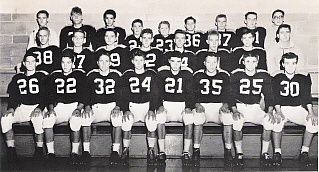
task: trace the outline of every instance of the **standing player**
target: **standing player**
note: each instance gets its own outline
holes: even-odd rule
[[[13,163],[13,165],[16,165],[17,158],[15,146],[14,133],[12,129],[12,124],[22,122],[31,121],[35,132],[36,147],[34,156],[36,161],[42,159],[43,153],[43,130],[42,126],[43,118],[43,112],[45,105],[44,97],[45,89],[44,80],[47,74],[46,72],[42,71],[36,71],[36,54],[27,53],[24,57],[23,62],[23,66],[24,64],[27,70],[23,73],[19,73],[14,76],[8,86],[7,92],[9,95],[7,111],[2,115],[1,122],[2,132],[5,133],[7,146],[7,158],[9,163]]]
[[[132,52],[132,62],[134,65],[134,69],[130,69],[125,72],[122,77],[123,85],[122,89],[124,97],[123,106],[123,112],[124,112],[122,129],[123,131],[123,148],[122,159],[126,165],[128,161],[129,157],[129,148],[131,136],[131,129],[134,122],[146,122],[147,130],[147,140],[149,148],[147,156],[149,165],[154,165],[156,161],[155,153],[154,152],[154,148],[156,141],[156,135],[155,131],[157,127],[157,123],[155,117],[155,110],[154,101],[151,101],[151,95],[153,91],[154,79],[156,72],[151,69],[144,69],[147,62],[145,54],[139,49],[134,49]],[[152,38],[152,36],[149,37]]]
[[[203,124],[206,122],[210,122],[219,123],[223,122],[224,127],[224,131],[223,135],[225,140],[225,150],[224,157],[226,165],[230,165],[233,159],[231,151],[232,141],[232,115],[228,107],[230,89],[229,80],[229,74],[225,71],[217,68],[219,63],[219,59],[218,54],[211,52],[206,52],[206,57],[204,62],[205,68],[198,71],[194,73],[194,91],[195,103],[194,124],[195,124],[194,131],[194,143],[193,160],[195,166],[199,166],[200,158],[200,146],[203,134]]]
[[[223,48],[228,50],[231,51],[234,46],[235,33],[234,32],[227,29],[226,30],[227,22],[227,16],[224,14],[220,14],[218,15],[217,15],[215,20],[215,24],[217,28],[217,30],[220,34],[220,46],[219,44],[218,48]]]
[[[290,52],[284,54],[280,62],[284,70],[274,76],[273,83],[274,92],[275,98],[275,105],[276,113],[275,118],[277,120],[274,126],[273,135],[275,152],[273,157],[274,161],[274,165],[278,165],[280,166],[282,162],[281,157],[281,150],[282,130],[284,126],[285,122],[290,121],[302,125],[306,126],[301,151],[299,156],[299,160],[302,165],[307,166],[313,165],[313,163],[309,157],[308,153],[312,140],[314,133],[318,132],[318,115],[314,113],[312,104],[311,95],[311,78],[309,73],[296,71],[298,60],[298,56],[294,53]]]
[[[152,44],[152,47],[154,47],[158,48],[164,53],[168,51],[172,51],[173,49],[174,43],[173,45],[174,38],[174,34],[169,34],[170,28],[170,23],[167,21],[161,21],[159,24],[158,28],[159,34],[158,34],[154,36],[154,40]]]
[[[241,41],[240,41],[244,30],[248,29],[253,31],[253,32],[256,36],[252,46],[264,48],[264,44],[266,35],[266,29],[263,27],[257,27],[257,13],[255,12],[248,12],[245,14],[245,18],[244,22],[246,26],[244,27],[238,28],[236,31],[236,38],[237,36],[236,44],[238,44],[234,46],[239,47],[243,45]]]
[[[142,29],[143,31],[143,23],[141,19],[135,19],[135,21],[134,19],[132,23],[132,27],[131,29],[133,33],[133,34],[130,35],[125,39],[124,44],[131,50],[135,48],[137,48],[141,47],[141,43],[142,44],[140,39],[141,33]]]
[[[273,10],[272,17],[272,25],[268,28],[267,29],[267,35],[265,44],[265,48],[271,48],[276,42],[276,32],[279,26],[284,23],[284,19],[285,13],[283,10],[278,9],[274,11]]]
[[[196,24],[196,19],[191,16],[189,17],[187,17],[184,21],[185,25],[184,26],[186,29],[186,38],[185,49],[194,52],[192,53],[196,53],[199,50],[205,48],[207,48],[207,45],[205,41],[206,40],[205,36],[202,32],[196,31],[195,32]]]
[[[231,90],[233,101],[230,105],[231,109],[232,109],[234,122],[233,125],[234,135],[234,139],[236,150],[236,166],[242,166],[244,165],[242,145],[242,141],[243,137],[242,132],[242,128],[245,122],[251,122],[257,124],[262,124],[264,129],[262,136],[262,140],[261,163],[266,166],[270,164],[268,149],[270,141],[271,131],[273,128],[274,119],[273,112],[273,104],[272,79],[270,75],[265,71],[256,69],[258,62],[258,56],[250,54],[243,54],[243,63],[245,67],[244,69],[237,69],[232,72],[230,79]],[[261,108],[259,104],[262,95],[264,96],[266,107],[266,114]]]
[[[71,135],[72,149],[70,156],[70,163],[74,165],[79,163],[79,151],[80,139],[81,117],[81,111],[84,105],[85,91],[85,72],[80,69],[72,70],[73,60],[73,53],[69,51],[64,51],[62,54],[61,64],[62,70],[58,70],[53,72],[49,77],[47,85],[48,85],[48,104],[47,108],[48,112],[44,114],[43,124],[44,132],[45,130],[46,143],[48,154],[48,159],[50,164],[53,165],[55,157],[53,125],[65,122],[69,122],[71,131]]]
[[[83,47],[88,47],[92,49],[96,49],[96,45],[94,41],[95,39],[96,29],[93,27],[89,25],[85,25],[81,22],[83,22],[82,16],[82,12],[81,8],[77,7],[73,7],[70,14],[70,19],[72,23],[72,26],[67,26],[62,29],[60,33],[60,47],[62,50],[69,47],[74,47],[74,44],[72,40],[72,35],[73,37],[74,32],[80,29],[84,31],[85,33],[86,41]]]
[[[184,135],[184,147],[183,151],[182,160],[184,165],[191,165],[191,159],[189,153],[190,146],[192,140],[193,118],[193,114],[192,110],[194,107],[193,99],[192,74],[191,69],[187,68],[188,67],[181,68],[182,62],[182,55],[179,51],[175,51],[170,54],[169,61],[170,66],[165,69],[160,70],[156,78],[155,86],[156,95],[155,93],[156,100],[156,104],[158,108],[156,114],[156,118],[158,122],[157,131],[158,129],[158,135],[159,153],[157,161],[159,165],[164,165],[166,160],[165,147],[165,122],[169,122],[174,121],[183,122],[185,126]]]
[[[110,55],[106,50],[101,49],[96,52],[96,61],[99,69],[94,69],[87,74],[87,83],[88,97],[85,109],[82,117],[83,143],[84,152],[82,154],[82,158],[81,158],[86,165],[90,166],[90,148],[91,128],[91,124],[103,121],[107,121],[112,123],[113,127],[113,140],[112,151],[110,160],[110,164],[118,164],[120,159],[119,154],[121,138],[122,113],[120,110],[121,99],[120,80],[121,73],[118,71],[110,68],[111,64],[111,60]]]

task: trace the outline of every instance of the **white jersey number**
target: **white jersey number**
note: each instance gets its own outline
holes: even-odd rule
[[[145,63],[146,61],[146,66],[147,68],[152,67],[156,66],[155,65],[156,57],[157,56],[153,53],[149,54],[146,55],[146,59]]]
[[[113,67],[117,67],[120,66],[120,55],[117,53],[112,53],[110,56],[112,64]]]
[[[289,94],[293,97],[299,96],[300,90],[299,83],[297,82],[290,82],[290,83],[287,81],[283,81],[279,84],[284,86],[284,90],[282,91],[280,91],[280,95],[283,96],[289,96]]]
[[[76,79],[74,78],[68,78],[65,83],[65,80],[64,79],[59,78],[55,79],[56,89],[57,87],[56,93],[60,94],[69,93],[76,93]],[[66,89],[65,87],[66,85]]]
[[[176,80],[173,78],[166,78],[165,81],[166,82],[165,87],[165,92],[170,93],[181,93],[183,92],[182,87],[182,78],[178,78],[176,83]],[[174,88],[176,84],[177,82],[177,89]]]
[[[200,34],[193,34],[195,35],[186,34],[186,43],[183,45],[186,47],[194,46],[195,47],[199,47],[200,45]]]
[[[106,79],[105,82],[100,78],[96,78],[95,80],[94,78],[94,83],[97,84],[98,84],[98,88],[95,91],[96,94],[104,94],[104,90],[105,90],[105,94],[111,94],[115,93],[115,81],[112,79]]]
[[[212,82],[211,83],[213,88],[217,90],[213,90],[212,88],[212,91],[211,91],[213,95],[220,95],[221,91],[222,88],[220,84],[224,83],[223,82],[223,80],[212,80]],[[200,82],[200,84],[203,84],[204,90],[201,90],[201,94],[206,94],[206,95],[210,93],[209,84],[210,86],[210,80],[206,79],[201,79]]]
[[[139,78],[135,77],[131,77],[129,80],[130,84],[130,88],[132,93],[140,93],[140,87],[139,89],[140,82]],[[141,83],[141,87],[142,87],[146,88],[146,92],[150,92],[151,88],[151,77],[145,77],[145,78]]]
[[[51,50],[46,50],[48,51],[44,51],[43,54],[43,63],[47,65],[52,64],[53,62],[52,56],[53,54]],[[36,51],[32,53],[37,54],[37,57],[36,58],[38,63],[41,64],[42,64],[42,59],[41,55],[42,56],[41,52]]]
[[[252,86],[256,89],[258,90],[252,90],[248,89],[251,87],[251,81],[248,79],[241,79],[240,82],[241,83],[240,88],[240,94],[250,94],[250,90],[252,93],[253,94],[257,95],[261,93],[262,85],[258,83],[262,83],[263,81],[263,79],[253,79],[252,82]]]
[[[35,94],[39,93],[39,89],[38,80],[37,78],[32,78],[28,81],[29,93],[33,94]],[[19,88],[20,94],[24,95],[27,94],[28,94],[28,91],[26,87],[27,87],[27,81],[24,79],[21,79],[17,80],[17,82],[18,86],[19,84]]]

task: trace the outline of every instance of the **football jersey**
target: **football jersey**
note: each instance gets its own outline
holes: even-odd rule
[[[227,30],[223,32],[221,31],[219,31],[220,37],[219,35],[220,41],[220,45],[217,47],[220,48],[226,49],[230,51],[234,47],[235,43],[235,33],[233,31],[229,31]]]
[[[232,56],[233,60],[231,61],[233,64],[233,70],[237,68],[244,68],[244,66],[242,62],[243,59],[242,58],[243,54],[245,54],[249,53],[253,55],[258,55],[259,59],[258,62],[257,69],[261,69],[265,70],[269,69],[267,67],[266,52],[263,48],[257,47],[252,47],[254,48],[250,51],[245,51],[243,47],[236,47],[233,51]]]
[[[83,46],[84,47],[90,47],[94,49],[96,48],[96,41],[95,43],[96,37],[96,29],[93,27],[89,25],[81,25],[83,26],[79,28],[75,28],[72,26],[67,26],[62,29],[60,35],[60,48],[63,49],[70,47],[74,47],[73,41],[72,40],[72,36],[74,33],[76,31],[80,29],[86,32],[86,41]]]
[[[253,42],[253,46],[256,47],[266,48],[264,46],[266,35],[266,29],[263,27],[256,27],[255,29],[251,29],[249,30],[253,30],[255,34],[255,41]],[[234,46],[239,47],[243,46],[243,44],[241,40],[242,34],[243,34],[243,30],[248,29],[247,27],[241,27],[236,30],[236,45]]]
[[[11,81],[8,86],[7,92],[9,95],[8,105],[7,109],[11,108],[16,109],[19,105],[23,104],[28,105],[32,105],[39,104],[38,108],[39,107],[42,111],[46,105],[45,96],[46,89],[45,86],[45,81],[48,74],[47,72],[43,71],[38,71],[33,74],[34,75],[28,76],[27,76],[23,73],[19,73],[13,76],[12,80]]]
[[[197,69],[197,66],[195,54],[191,51],[185,50],[182,53],[182,65],[180,66],[184,67],[188,67],[192,69],[193,71]],[[163,63],[161,64],[169,66],[169,64],[168,59],[172,56],[169,54],[174,53],[174,51],[169,51],[164,54]]]
[[[45,48],[41,48],[35,47],[30,48],[27,52],[31,52],[37,55],[36,59],[37,63],[40,63],[37,66],[37,70],[42,70],[47,72],[50,73],[59,68],[60,64],[61,50],[56,46],[52,45]]]
[[[126,48],[121,47],[119,46],[115,48],[112,50],[107,50],[105,46],[104,46],[97,49],[96,52],[100,49],[104,49],[111,54],[110,55],[110,56],[112,64],[111,64],[110,68],[113,69],[120,71],[122,73],[128,69],[133,68],[133,65],[129,56],[129,50]]]
[[[232,59],[232,54],[229,50],[221,48],[219,48],[216,53],[220,58],[219,64],[218,68],[225,70],[230,73],[234,68],[232,62],[231,64],[233,57]],[[205,59],[207,55],[208,51],[207,49],[203,49],[199,51],[198,51],[196,55],[196,63],[197,69],[195,70],[204,69],[206,68],[204,64]]]
[[[166,71],[166,69],[159,71],[156,77],[155,84],[155,96],[153,96],[156,102],[156,106],[157,108],[161,106],[163,106],[163,101],[180,102],[185,102],[186,108],[188,108],[193,109],[194,107],[193,84],[193,79],[192,74],[190,71],[186,70],[180,70],[178,74],[177,75],[173,75],[169,67]]]
[[[140,48],[142,44],[141,40],[140,42],[140,38],[141,37],[137,38],[133,35],[130,35],[125,39],[124,44],[125,45],[131,50],[135,48]]]
[[[206,42],[207,35],[200,32],[191,33],[187,32],[186,33],[186,43],[184,45],[185,49],[193,52],[194,53],[201,49],[207,48],[208,46]]]
[[[72,103],[76,102],[83,103],[84,105],[86,97],[85,98],[86,91],[85,93],[86,78],[85,73],[84,71],[80,69],[76,69],[69,74],[68,75],[64,75],[62,70],[59,70],[55,71],[49,76],[48,81],[48,104],[52,104],[55,105],[58,103]]]
[[[85,48],[79,53],[74,52],[74,59],[72,67],[74,69],[81,69],[85,71],[86,73],[92,70],[92,69],[97,67],[95,60],[94,53],[89,48]],[[65,51],[64,49],[63,51]]]
[[[120,90],[121,83],[120,76],[122,75],[119,71],[112,69],[110,69],[110,73],[106,76],[102,76],[99,71],[98,69],[94,69],[88,73],[87,76],[87,101],[86,105],[91,105],[91,106],[98,103],[107,104],[107,103],[116,102],[117,106],[120,106],[121,102],[121,88]]]
[[[274,76],[273,81],[273,87],[275,98],[275,105],[288,106],[297,106],[301,105],[305,106],[312,103],[311,96],[311,83],[312,85],[311,79],[309,74],[306,74],[298,73],[293,76],[294,77],[290,79],[282,72]]]
[[[228,72],[222,70],[218,70],[216,75],[212,76],[207,75],[205,70],[202,69],[194,73],[194,80],[193,78],[194,84],[193,83],[194,89],[194,96],[196,100],[196,103],[228,103],[230,89],[228,88],[230,87],[229,82],[229,76]]]
[[[162,51],[158,50],[160,49],[155,48],[151,48],[151,50],[147,51],[141,51],[145,54],[146,60],[146,62],[145,67],[148,68],[152,69],[156,71],[157,71],[157,70],[161,65],[162,67],[163,61],[163,55]],[[133,49],[131,52],[132,52],[135,50]]]
[[[172,51],[174,48],[174,36],[175,38],[174,34],[170,34],[166,37],[165,38],[162,34],[158,34],[153,37],[154,40],[151,45],[153,47],[155,47],[159,49],[163,52]]]
[[[104,39],[106,30],[106,28],[104,27],[97,30],[97,37],[98,47],[103,46],[107,45],[106,44]],[[124,44],[124,41],[126,37],[126,33],[125,29],[124,29],[120,27],[114,27],[114,29],[117,33],[118,37],[118,44]]]
[[[235,106],[235,103],[253,104],[257,104],[259,103],[261,98],[261,94],[265,95],[264,96],[266,107],[271,106],[273,105],[274,101],[273,93],[272,88],[272,79],[270,75],[264,70],[257,70],[257,71],[253,76],[249,76],[245,73],[244,69],[237,69],[232,72],[230,79],[231,92],[233,100],[232,101],[231,106]]]
[[[123,96],[123,105],[122,110],[124,111],[128,111],[129,109],[129,102],[138,103],[143,103],[150,102],[150,108],[151,110],[155,110],[157,108],[153,105],[153,101],[151,101],[151,94],[153,90],[154,81],[156,73],[154,70],[150,69],[146,69],[146,71],[145,72],[141,74],[137,74],[133,69],[126,70],[122,77],[122,82],[123,88],[122,86]]]

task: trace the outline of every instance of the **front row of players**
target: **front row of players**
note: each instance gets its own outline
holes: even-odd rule
[[[71,130],[72,141],[71,164],[82,163],[90,165],[90,148],[91,124],[103,121],[110,121],[113,127],[112,142],[111,164],[118,164],[121,159],[127,162],[129,155],[129,150],[131,135],[131,129],[134,122],[145,122],[148,131],[147,138],[149,148],[148,153],[148,164],[165,164],[166,157],[165,150],[165,123],[173,121],[183,122],[185,126],[184,137],[184,146],[182,158],[184,165],[191,165],[192,161],[198,166],[200,158],[200,146],[203,133],[203,124],[207,122],[223,123],[224,127],[225,149],[225,162],[228,166],[234,160],[231,152],[232,144],[232,127],[234,132],[234,139],[236,151],[235,164],[240,166],[244,165],[242,145],[242,128],[245,121],[263,125],[261,160],[266,164],[281,165],[281,132],[286,121],[291,121],[298,124],[306,126],[300,157],[300,162],[306,165],[312,165],[308,153],[313,134],[318,131],[317,116],[313,111],[311,101],[311,82],[310,75],[297,71],[298,56],[293,53],[287,53],[282,56],[281,63],[284,70],[271,77],[266,71],[256,69],[259,60],[258,56],[247,54],[243,56],[242,61],[245,69],[236,69],[230,75],[218,67],[219,59],[215,53],[207,52],[204,64],[205,68],[198,71],[193,74],[190,68],[182,66],[182,56],[179,52],[172,53],[168,59],[169,65],[160,68],[158,73],[151,69],[145,69],[145,55],[138,49],[134,50],[131,61],[135,68],[128,70],[122,75],[118,70],[110,69],[111,63],[110,53],[103,49],[99,49],[96,54],[98,68],[88,73],[85,81],[85,72],[80,69],[72,70],[73,54],[66,50],[62,55],[61,64],[62,70],[55,71],[50,75],[41,71],[36,71],[36,54],[26,54],[23,61],[26,71],[15,75],[9,85],[8,90],[9,96],[8,109],[1,119],[2,132],[6,135],[8,159],[12,161],[17,160],[14,142],[13,123],[28,121],[32,122],[36,136],[36,144],[35,157],[38,161],[43,154],[43,133],[45,133],[47,152],[49,163],[55,160],[53,126],[58,123],[69,122]],[[274,143],[274,162],[270,161],[268,150],[272,132]],[[80,135],[81,126],[83,134],[83,150],[81,160],[79,155]],[[159,153],[156,158],[154,151],[156,140],[156,128],[158,137]],[[193,158],[190,157],[190,151],[194,125],[194,131]],[[123,153],[119,152],[123,130]],[[265,104],[260,103],[262,98]],[[46,108],[43,102],[47,102]]]

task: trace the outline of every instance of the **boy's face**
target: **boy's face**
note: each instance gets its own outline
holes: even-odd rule
[[[196,26],[195,21],[191,19],[190,19],[186,21],[185,27],[187,31],[194,31]]]
[[[214,50],[214,51],[218,49],[219,43],[220,45],[219,35],[209,35],[207,41],[208,46],[209,44],[209,49]]]
[[[114,24],[115,20],[113,15],[111,14],[106,14],[104,20],[106,26],[108,27],[112,27]]]
[[[291,74],[295,72],[297,67],[297,59],[295,58],[291,59],[284,59],[283,64],[282,64],[286,73]]]
[[[143,28],[142,24],[138,22],[136,22],[133,24],[132,31],[134,35],[140,35]]]
[[[217,18],[215,24],[217,26],[217,30],[225,30],[227,25],[227,19],[223,17],[219,17],[221,18]]]
[[[83,33],[79,32],[75,32],[73,38],[72,36],[72,40],[73,42],[75,47],[81,47],[85,42],[85,35]]]
[[[141,38],[142,46],[146,48],[150,47],[150,46],[153,41],[153,39],[152,34],[149,33],[145,33],[141,36],[140,40]]]
[[[251,33],[247,33],[249,34],[243,34],[241,40],[243,43],[245,47],[249,47],[253,44],[254,40],[255,39]]]
[[[278,26],[282,24],[283,24],[284,20],[284,17],[282,13],[281,12],[278,12],[274,13],[274,14],[272,18],[272,23],[273,21],[274,25]]]
[[[71,20],[73,24],[81,24],[83,19],[82,20],[82,15],[78,13],[72,13],[70,17]]]
[[[106,55],[101,55],[98,61],[97,62],[98,65],[100,70],[104,72],[105,71],[109,70],[109,68],[111,64],[110,57]]]
[[[217,69],[218,61],[218,57],[212,56],[208,56],[204,62],[204,64],[206,67],[207,71],[212,72],[216,70]]]
[[[42,27],[46,26],[48,22],[48,18],[46,14],[44,13],[39,13],[36,20],[39,26]]]
[[[181,67],[182,61],[182,59],[177,57],[171,57],[169,60],[170,66],[173,71],[179,71]]]
[[[38,33],[38,38],[40,42],[41,45],[46,45],[48,43],[49,39],[49,34],[47,30],[40,30]]]
[[[255,70],[258,64],[258,60],[257,57],[246,57],[243,62],[244,66],[245,64],[245,69],[249,71],[251,71]]]
[[[169,27],[167,24],[161,24],[159,28],[159,33],[164,36],[167,36],[169,33],[170,28]]]
[[[111,45],[115,44],[115,43],[117,40],[117,38],[114,32],[111,31],[107,31],[105,34],[105,41],[107,45]]]
[[[145,60],[143,56],[135,56],[132,61],[132,62],[134,65],[135,69],[139,69],[137,70],[142,69],[144,68]]]
[[[253,14],[249,14],[245,20],[245,23],[248,28],[255,28],[257,24],[257,16]]]
[[[27,56],[25,62],[23,62],[25,67],[26,67],[27,71],[34,71],[36,67],[36,58],[32,56]]]
[[[176,47],[181,48],[183,47],[186,42],[186,35],[181,33],[176,33],[178,34],[175,34],[174,42],[175,42]]]
[[[72,65],[73,63],[70,57],[62,57],[62,59],[61,63],[62,69],[64,73],[68,73],[71,72],[72,68]]]
[[[286,42],[290,41],[291,31],[290,32],[289,28],[282,28],[279,30],[279,34],[277,34],[277,38],[278,37],[280,41],[285,42]]]

